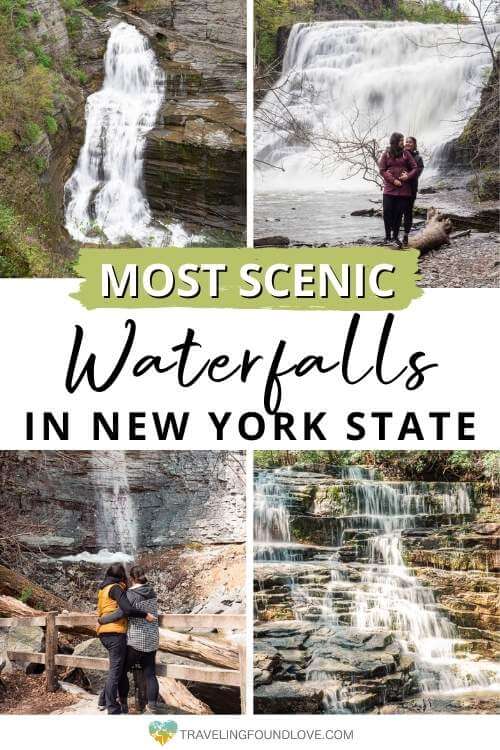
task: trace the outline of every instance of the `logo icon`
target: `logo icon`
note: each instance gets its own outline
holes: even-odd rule
[[[153,739],[161,745],[164,745],[174,737],[177,732],[177,723],[174,721],[166,721],[164,722],[156,721],[149,724],[149,732]]]

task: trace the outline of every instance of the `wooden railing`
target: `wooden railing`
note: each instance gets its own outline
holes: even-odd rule
[[[76,631],[80,628],[86,632],[94,632],[98,624],[96,616],[81,613],[61,614],[50,612],[34,617],[0,618],[0,628],[10,628],[16,625],[30,625],[45,628],[45,652],[17,651],[7,651],[7,656],[11,661],[36,663],[45,665],[46,691],[53,692],[58,689],[57,667],[70,667],[103,671],[107,671],[109,667],[109,659],[103,658],[58,654],[58,638],[59,628]],[[237,669],[208,666],[177,664],[156,664],[156,672],[158,676],[166,676],[179,680],[215,684],[240,688],[242,714],[246,709],[246,680],[247,670],[245,640],[236,646],[239,656]],[[159,626],[170,630],[219,631],[236,631],[245,632],[245,615],[223,614],[163,614],[158,616]]]

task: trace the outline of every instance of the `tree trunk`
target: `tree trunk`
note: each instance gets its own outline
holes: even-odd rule
[[[32,608],[15,598],[7,595],[0,595],[0,616],[5,617],[35,617],[44,613],[40,611]]]
[[[26,603],[35,608],[45,611],[55,611],[60,612],[67,608],[67,603],[61,598],[44,589],[23,575],[0,564],[0,594],[6,594],[14,597],[18,597],[24,594],[26,598]]]
[[[183,683],[172,678],[166,677],[158,677],[161,697],[169,708],[176,709],[185,714],[211,714],[213,713],[209,706],[195,697],[184,685]]]
[[[159,648],[164,651],[196,660],[212,665],[237,670],[239,666],[239,656],[237,647],[225,641],[217,641],[188,634],[180,633],[166,629],[160,627],[160,643]]]

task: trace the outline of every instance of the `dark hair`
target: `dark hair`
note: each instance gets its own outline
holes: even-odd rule
[[[417,147],[417,141],[415,137],[411,136],[407,136],[407,139],[412,141],[416,150]]]
[[[135,581],[139,583],[143,584],[147,583],[147,580],[144,569],[138,565],[134,565],[130,570],[130,577]]]
[[[400,141],[404,138],[403,134],[398,132],[393,132],[390,137],[390,149],[389,147],[390,152],[393,157],[398,157],[402,155],[403,150],[400,145]]]
[[[108,568],[106,572],[106,576],[109,577],[115,578],[121,581],[126,581],[127,577],[125,569],[122,563],[114,563]]]

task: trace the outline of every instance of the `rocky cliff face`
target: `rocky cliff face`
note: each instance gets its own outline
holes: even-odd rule
[[[145,157],[145,189],[152,208],[161,216],[177,218],[194,228],[229,230],[241,235],[244,229],[245,175],[246,162],[245,129],[245,94],[246,90],[245,53],[245,10],[242,0],[221,0],[217,2],[200,2],[157,0],[154,10],[141,11],[137,14],[153,27],[142,26],[154,45],[160,62],[166,73],[166,94],[158,125],[148,136]],[[127,15],[127,20],[133,23],[131,16]]]
[[[125,520],[135,526],[135,546],[139,549],[162,549],[187,544],[202,545],[244,542],[245,535],[245,491],[239,455],[222,452],[160,451],[101,452],[70,452],[4,452],[0,457],[0,501],[4,510],[23,519],[31,518],[47,527],[47,533],[40,536],[27,534],[26,543],[51,555],[78,553],[84,550],[95,551],[106,543],[119,550],[119,540],[106,538],[107,525],[120,510],[125,493],[129,515]]]

